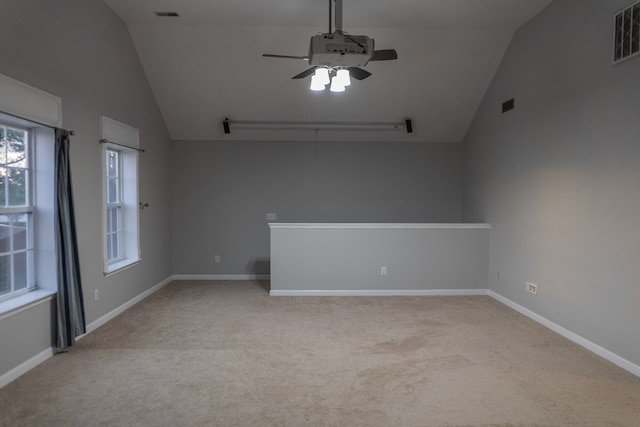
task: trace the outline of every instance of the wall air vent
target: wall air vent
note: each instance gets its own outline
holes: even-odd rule
[[[161,17],[179,17],[179,14],[176,12],[167,12],[158,11],[154,12],[156,16]]]
[[[614,32],[615,36],[614,41],[614,63],[615,63],[640,53],[640,0],[634,4],[626,8],[615,15],[614,24],[615,25]]]

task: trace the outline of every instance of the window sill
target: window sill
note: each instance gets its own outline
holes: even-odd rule
[[[37,289],[27,293],[0,303],[0,320],[18,313],[36,305],[49,301],[55,296],[56,292],[49,290]]]
[[[141,262],[141,259],[126,259],[119,262],[110,265],[108,269],[104,272],[104,276],[107,277],[124,270],[132,267],[136,265]]]

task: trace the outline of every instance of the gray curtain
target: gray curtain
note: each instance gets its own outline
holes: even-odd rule
[[[69,156],[70,132],[62,129],[55,129],[55,216],[56,238],[57,276],[58,285],[57,300],[57,348],[61,349],[73,345],[77,336],[86,332],[82,290],[73,205]]]

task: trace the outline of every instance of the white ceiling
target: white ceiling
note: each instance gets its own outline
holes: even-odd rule
[[[172,138],[178,140],[257,139],[405,139],[440,142],[461,141],[515,31],[523,24],[549,4],[549,0],[344,0],[343,29],[352,34],[365,34],[375,39],[377,49],[396,48],[398,61],[371,62],[365,68],[374,75],[365,80],[355,81],[344,93],[310,92],[309,79],[291,80],[292,76],[310,67],[305,61],[261,57],[263,53],[307,55],[310,36],[328,30],[328,0],[104,0],[128,25],[137,51]],[[224,135],[221,122],[226,117],[233,120],[401,122],[407,117],[413,120],[414,134],[389,133],[287,131],[232,130],[230,135]],[[155,11],[179,12],[179,18],[157,18]]]

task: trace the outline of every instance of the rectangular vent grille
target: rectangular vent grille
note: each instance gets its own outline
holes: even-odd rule
[[[156,16],[161,17],[179,17],[179,14],[176,12],[167,12],[158,11],[154,12]]]
[[[635,55],[640,52],[640,1],[639,1],[618,13],[615,17],[615,34],[614,57],[614,63]]]

